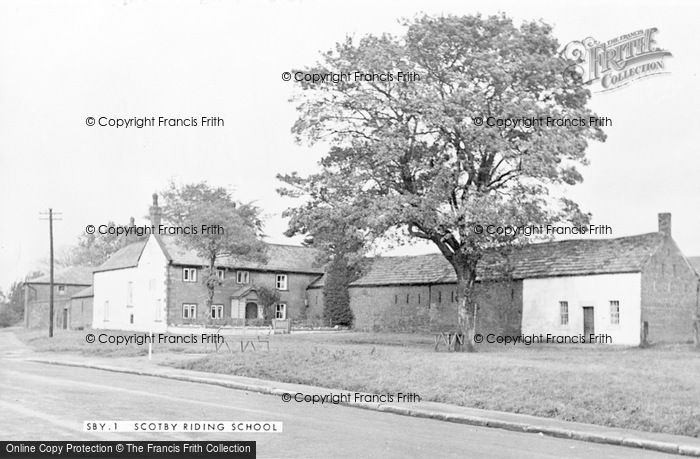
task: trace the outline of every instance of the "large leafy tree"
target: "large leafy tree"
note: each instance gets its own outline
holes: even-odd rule
[[[15,325],[17,323],[24,317],[24,294],[23,283],[19,282],[13,282],[7,296],[0,292],[0,327]]]
[[[173,182],[161,194],[165,202],[163,208],[163,220],[172,226],[197,228],[197,234],[177,236],[182,246],[193,250],[208,263],[204,283],[207,289],[207,311],[211,308],[215,291],[220,282],[217,275],[217,262],[224,257],[230,257],[236,260],[262,262],[266,260],[267,247],[262,240],[263,236],[261,214],[260,209],[251,203],[243,203],[235,200],[225,188],[208,186],[207,182],[179,185]],[[224,232],[216,231],[202,232],[202,226],[209,227],[221,226]]]
[[[364,208],[353,205],[353,194],[345,188],[346,182],[342,177],[328,177],[338,183],[330,183],[326,180],[322,183],[316,183],[313,178],[306,180],[295,174],[277,175],[286,185],[278,190],[281,195],[298,198],[307,194],[312,198],[300,207],[286,210],[282,215],[289,218],[289,226],[285,234],[290,237],[300,234],[305,235],[304,245],[319,249],[319,260],[326,268],[326,276],[323,288],[324,305],[323,318],[325,324],[332,326],[338,325],[351,326],[353,321],[349,297],[349,284],[358,276],[361,266],[361,258],[369,249],[375,235],[364,224],[368,217]]]
[[[368,35],[358,41],[348,38],[323,55],[319,63],[302,71],[317,73],[351,73],[352,78],[328,85],[301,81],[296,98],[299,116],[292,130],[299,142],[330,144],[330,151],[321,163],[321,171],[307,178],[293,174],[282,178],[294,189],[303,191],[309,201],[305,211],[337,201],[354,210],[355,225],[376,234],[386,232],[401,243],[414,238],[432,242],[453,267],[462,293],[457,327],[465,336],[466,350],[471,350],[475,330],[477,265],[485,252],[521,241],[516,236],[481,233],[476,225],[505,225],[544,224],[562,221],[584,222],[588,216],[563,195],[565,188],[583,180],[576,167],[586,164],[585,152],[589,140],[605,140],[602,130],[586,125],[560,127],[546,123],[490,126],[495,119],[527,118],[586,119],[594,115],[586,106],[590,93],[557,54],[558,43],[549,24],[528,21],[519,26],[503,15],[486,17],[476,16],[419,17],[406,23],[403,36]],[[356,72],[394,75],[393,80],[354,78]],[[420,80],[409,82],[397,80],[398,72],[415,72]]]
[[[61,266],[88,266],[95,267],[99,266],[103,263],[114,253],[120,249],[125,245],[125,236],[113,234],[100,234],[97,232],[90,234],[82,232],[79,237],[77,246],[71,246],[64,249],[58,254],[56,263]],[[147,239],[147,235],[139,236],[135,234],[130,236],[130,242]],[[111,221],[106,225],[110,227],[125,226],[132,226],[134,223],[132,219],[129,225],[117,225]]]

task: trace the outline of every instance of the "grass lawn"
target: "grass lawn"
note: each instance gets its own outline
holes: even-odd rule
[[[563,345],[503,346],[482,347],[474,354],[434,352],[432,335],[340,332],[274,335],[270,351],[222,353],[196,357],[167,359],[179,368],[237,375],[371,393],[414,392],[425,401],[435,401],[471,407],[520,413],[609,426],[700,437],[700,353],[688,345],[660,346],[643,349],[592,345],[570,346]],[[72,331],[57,330],[51,340],[44,331],[16,331],[18,337],[37,351],[68,352],[107,357],[124,357],[147,355],[147,346],[86,343],[87,333],[129,336],[127,332],[98,330]],[[154,344],[156,353],[203,353],[204,344]]]
[[[434,401],[479,408],[520,413],[609,426],[700,437],[700,354],[688,345],[662,346],[645,349],[584,345],[580,346],[550,345],[483,347],[475,354],[433,352],[432,336],[352,333],[274,335],[271,353],[264,351],[213,355],[177,363],[180,368],[237,375],[371,393],[415,392],[425,401]]]
[[[128,337],[135,334],[143,336],[142,332],[129,332],[110,330],[89,330],[75,331],[58,329],[54,331],[54,337],[49,339],[47,330],[31,330],[22,329],[15,332],[16,336],[23,342],[38,352],[67,352],[105,357],[126,357],[148,355],[148,345],[137,345],[133,343],[126,344],[99,343],[99,335],[103,334],[115,337],[117,336]],[[204,352],[204,344],[164,344],[154,344],[154,352],[197,353]],[[89,333],[98,337],[94,343],[88,343],[85,338]]]

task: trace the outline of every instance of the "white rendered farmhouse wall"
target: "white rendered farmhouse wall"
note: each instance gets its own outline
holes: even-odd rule
[[[592,308],[594,334],[608,334],[612,340],[607,344],[634,345],[640,344],[641,303],[641,273],[623,273],[598,275],[551,277],[547,278],[527,279],[523,280],[523,301],[522,330],[523,334],[549,334],[561,336],[584,335],[584,308]],[[586,341],[591,337],[585,336]]]
[[[163,332],[167,330],[166,297],[166,269],[168,261],[155,237],[151,236],[148,240],[135,267],[112,270],[95,273],[94,278],[95,293],[94,302],[93,329],[116,329],[125,330]]]

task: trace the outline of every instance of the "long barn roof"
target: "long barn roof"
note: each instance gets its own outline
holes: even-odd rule
[[[665,235],[655,232],[646,234],[610,239],[580,239],[528,244],[513,248],[507,259],[493,251],[487,252],[477,267],[477,279],[484,280],[502,278],[509,272],[513,279],[564,276],[640,272],[644,264],[663,243]],[[456,275],[450,263],[439,253],[415,256],[379,257],[367,259],[361,277],[350,284],[351,286],[418,285],[446,283],[456,283]],[[323,286],[323,277],[312,284],[311,288]]]
[[[89,286],[93,284],[92,278],[93,271],[95,268],[80,266],[73,266],[54,271],[54,284],[73,285],[78,285]],[[37,278],[28,280],[25,282],[28,284],[46,284],[50,283],[50,277],[48,273]]]

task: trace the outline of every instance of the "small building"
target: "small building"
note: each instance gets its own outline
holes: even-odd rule
[[[89,326],[91,321],[82,322],[77,318],[73,321],[71,313],[73,296],[92,286],[92,268],[88,267],[74,266],[54,271],[54,327],[63,329],[76,328],[80,326]],[[26,280],[23,284],[24,292],[25,328],[47,328],[49,321],[50,277],[48,274],[34,279]],[[89,313],[85,315],[86,319]],[[75,323],[75,327],[71,325]]]
[[[68,313],[68,326],[72,329],[82,329],[92,327],[93,309],[93,287],[91,286],[78,292],[71,297],[70,306]]]
[[[349,285],[350,303],[354,318],[354,329],[365,331],[420,332],[452,331],[456,328],[458,306],[460,302],[460,294],[453,268],[441,254],[428,254],[416,256],[402,256],[378,257],[367,260],[360,277]],[[522,279],[496,279],[493,275],[484,280],[483,274],[476,286],[477,297],[489,304],[482,303],[477,320],[477,328],[500,334],[519,334],[521,329],[522,303]],[[324,276],[309,286],[308,291],[310,315],[316,318],[322,317]]]
[[[273,307],[274,318],[278,321],[305,318],[307,308],[306,287],[324,272],[316,263],[317,251],[303,247],[268,243],[267,262],[262,263],[227,257],[217,260],[216,268],[219,279],[211,307],[207,307],[208,293],[205,283],[208,263],[194,252],[183,247],[175,236],[163,236],[152,234],[146,240],[130,243],[115,253],[94,272],[94,313],[92,323],[93,328],[160,332],[177,330],[186,327],[256,325],[262,324],[263,306],[257,297],[261,287],[277,290],[280,299]],[[155,196],[151,211],[151,223],[157,227],[160,223],[160,211]]]
[[[506,259],[494,253],[487,253],[478,266],[476,332],[483,334],[578,336],[604,335],[609,337],[607,343],[638,346],[645,337],[652,342],[680,342],[692,340],[692,319],[698,311],[698,273],[683,255],[671,237],[671,214],[659,214],[658,232],[610,239],[580,239],[531,244],[514,249]],[[411,257],[383,257],[370,260],[359,278],[350,284],[349,292],[356,328],[362,330],[417,331],[446,331],[455,329],[460,294],[452,266],[439,254]],[[323,278],[310,285],[308,291],[310,309],[316,314],[323,309]]]

